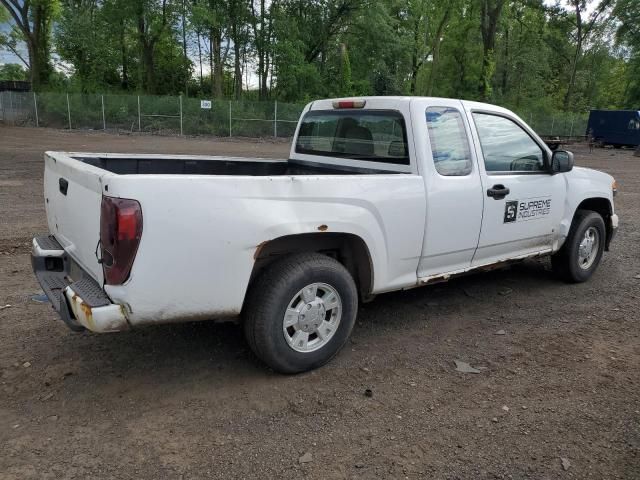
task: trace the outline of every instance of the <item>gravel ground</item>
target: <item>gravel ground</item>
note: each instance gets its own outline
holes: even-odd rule
[[[0,479],[123,478],[314,478],[554,479],[559,478],[640,479],[640,255],[640,160],[629,151],[575,148],[577,164],[607,171],[617,178],[621,190],[616,207],[622,223],[617,239],[590,283],[569,286],[552,279],[547,260],[525,262],[506,270],[470,276],[444,284],[381,296],[361,308],[351,342],[329,365],[312,373],[282,377],[264,368],[249,352],[238,326],[201,323],[157,327],[116,334],[72,333],[47,305],[31,300],[40,290],[32,274],[29,255],[31,236],[47,231],[42,196],[42,153],[46,150],[189,153],[287,157],[287,143],[191,138],[129,136],[0,127]],[[454,360],[464,361],[481,370],[478,375],[456,372]]]

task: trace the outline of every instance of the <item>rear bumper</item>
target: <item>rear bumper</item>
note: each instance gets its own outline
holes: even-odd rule
[[[101,333],[125,330],[129,328],[124,306],[112,303],[104,291],[94,279],[72,260],[53,236],[41,236],[33,238],[32,251],[32,266],[36,277],[44,292],[53,306],[67,326],[76,332],[86,329]]]

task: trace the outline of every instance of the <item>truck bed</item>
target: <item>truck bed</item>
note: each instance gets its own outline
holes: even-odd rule
[[[383,169],[353,167],[337,165],[317,164],[297,160],[250,158],[218,157],[214,156],[148,155],[118,154],[99,154],[73,153],[68,155],[74,159],[101,169],[120,175],[137,175],[160,174],[180,175],[265,176],[318,175],[371,174],[381,173],[388,174],[393,172]]]
[[[370,245],[377,273],[373,281],[373,291],[409,283],[415,278],[415,259],[419,256],[425,215],[424,181],[418,174],[397,171],[404,167],[353,161],[346,165],[334,165],[331,161],[348,163],[343,159],[329,159],[323,165],[305,160],[288,160],[177,155],[45,152],[44,192],[49,232],[83,273],[70,279],[89,277],[101,286],[114,304],[126,306],[128,325],[133,325],[232,317],[240,312],[257,253],[266,242],[296,233],[331,235],[335,232],[352,232]],[[122,285],[106,285],[100,256],[101,204],[104,196],[136,200],[141,207],[143,222],[142,236],[128,280]],[[389,250],[389,256],[378,253]]]

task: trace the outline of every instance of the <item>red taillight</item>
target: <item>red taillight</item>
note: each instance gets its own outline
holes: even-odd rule
[[[135,200],[103,196],[101,207],[100,236],[103,270],[106,284],[117,285],[124,283],[129,276],[141,238],[143,222],[140,204]]]

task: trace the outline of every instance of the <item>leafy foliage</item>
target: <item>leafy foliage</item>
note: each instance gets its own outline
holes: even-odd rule
[[[590,108],[637,108],[640,101],[640,3],[636,0],[560,0],[552,5],[540,0],[89,0],[0,0],[0,25],[0,47],[22,57],[36,88],[55,90],[64,88],[84,93],[125,91],[215,98],[276,99],[296,103],[327,96],[412,94],[485,100],[542,115],[557,111],[584,111]],[[3,68],[1,77],[20,76],[19,71]],[[67,79],[60,80],[60,70],[67,71]]]
[[[0,79],[4,80],[15,81],[22,81],[27,80],[28,77],[27,72],[21,65],[17,64],[6,64],[4,65],[0,65]]]

